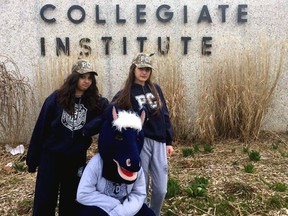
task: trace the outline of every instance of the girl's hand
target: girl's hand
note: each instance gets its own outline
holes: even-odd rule
[[[172,145],[168,145],[167,147],[166,145],[167,157],[168,158],[170,158],[172,155],[174,151],[173,146]]]

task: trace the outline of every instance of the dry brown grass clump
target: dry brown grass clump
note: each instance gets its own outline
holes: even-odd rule
[[[173,133],[175,140],[193,140],[193,130],[194,128],[189,114],[187,110],[187,101],[185,97],[185,88],[186,88],[184,84],[182,70],[181,65],[177,64],[177,60],[167,56],[163,56],[158,58],[157,74],[156,78],[163,91],[166,101],[168,108],[173,129]]]
[[[252,198],[253,194],[254,192],[255,194],[255,189],[249,185],[245,183],[241,182],[226,182],[223,187],[225,192],[227,193],[227,196],[233,196],[243,198]]]
[[[285,50],[282,46],[279,50],[265,46],[253,52],[246,51],[238,55],[236,53],[225,56],[224,60],[213,63],[210,70],[203,73],[204,77],[198,100],[198,118],[196,122],[197,133],[198,139],[208,142],[212,142],[218,138],[237,138],[244,141],[257,138],[259,134],[265,114],[270,106],[279,80],[281,76],[285,53]]]
[[[0,111],[0,143],[9,143],[14,146],[22,142],[26,143],[31,132],[30,121],[32,117],[33,120],[34,101],[34,94],[32,88],[29,83],[27,78],[21,75],[18,67],[14,61],[10,58],[6,56],[0,55]]]

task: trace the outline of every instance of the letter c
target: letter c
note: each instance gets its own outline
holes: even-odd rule
[[[47,4],[43,6],[40,11],[40,15],[43,20],[48,23],[52,23],[56,22],[56,19],[55,18],[49,19],[44,16],[44,12],[48,9],[49,9],[49,8],[54,10],[56,7],[54,5],[50,4]]]

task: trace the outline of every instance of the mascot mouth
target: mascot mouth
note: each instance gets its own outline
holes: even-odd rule
[[[125,169],[119,165],[118,161],[117,161],[114,159],[113,158],[114,161],[117,165],[117,169],[118,173],[120,176],[122,178],[127,181],[132,181],[136,180],[137,176],[137,172],[131,172]]]

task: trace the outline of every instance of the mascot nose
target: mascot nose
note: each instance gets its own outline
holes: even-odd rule
[[[126,162],[127,167],[130,167],[131,165],[131,160],[129,159],[127,159]]]
[[[132,163],[131,165],[131,160],[129,159],[127,159],[126,162],[127,167],[131,167]],[[141,167],[141,162],[139,162],[139,167]]]
[[[135,157],[128,157],[125,161],[126,168],[131,171],[133,170],[134,172],[139,170],[141,166],[141,160],[139,156]]]

